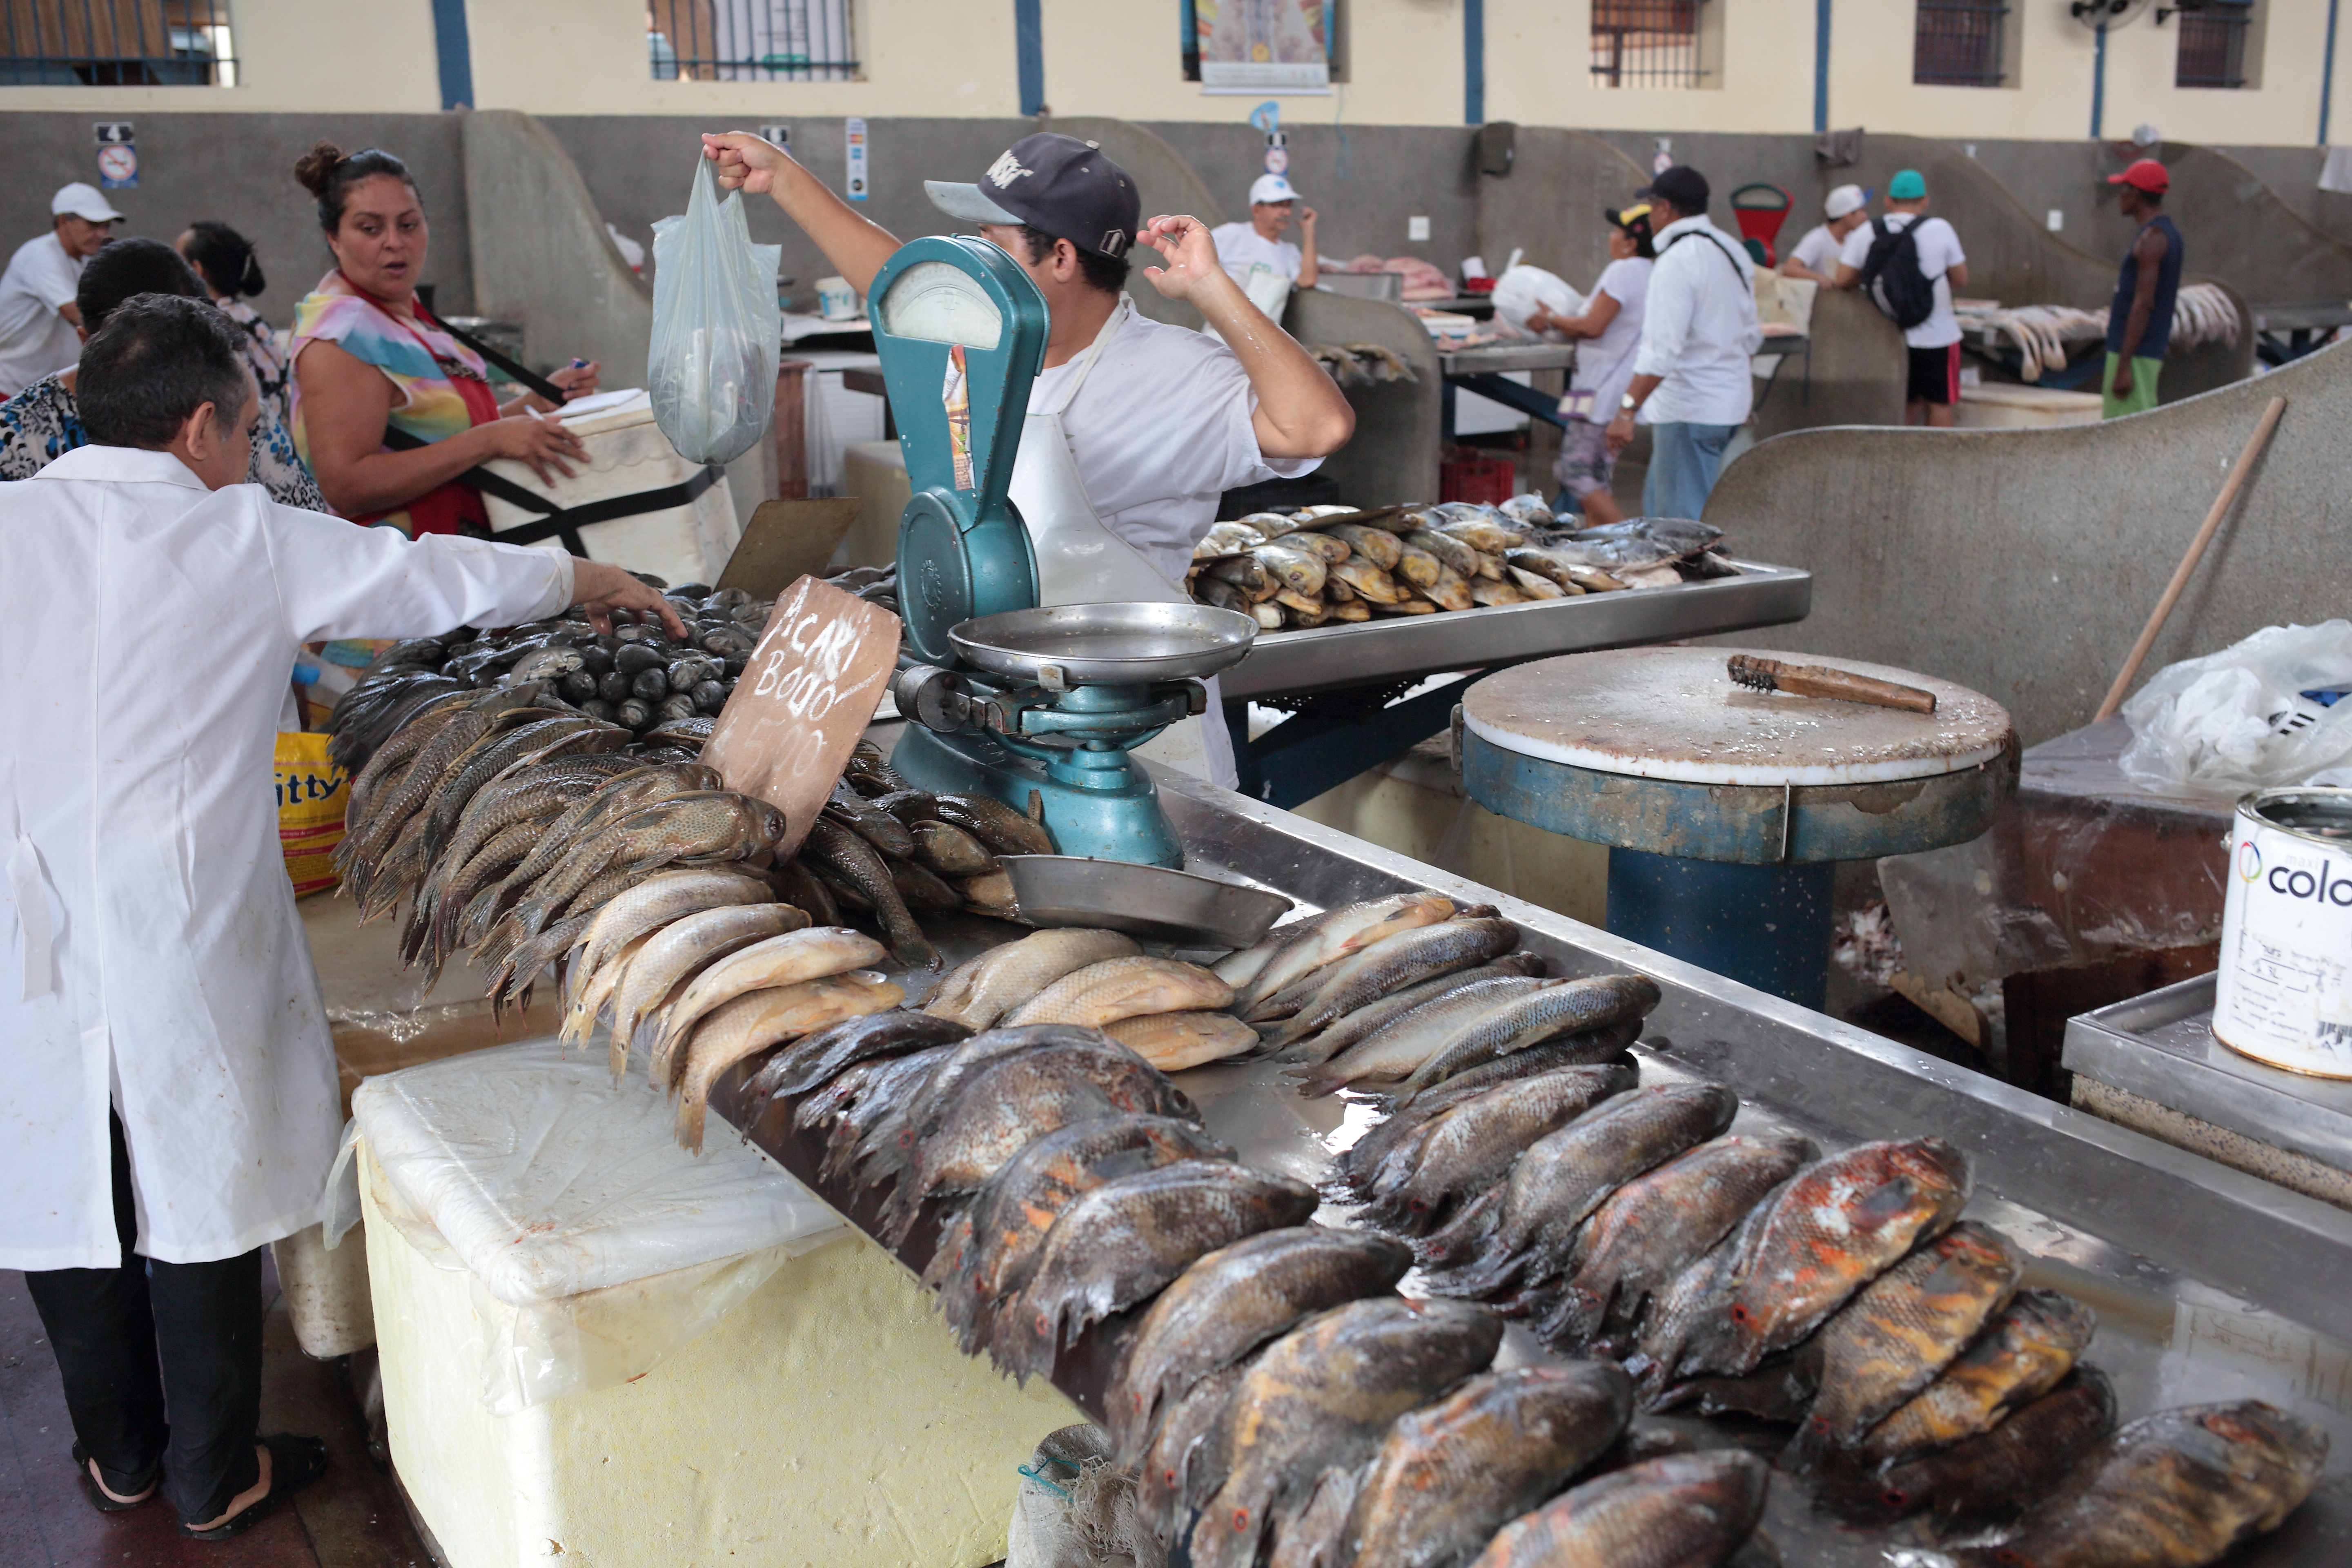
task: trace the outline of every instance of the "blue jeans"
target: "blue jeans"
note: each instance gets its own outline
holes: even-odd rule
[[[1723,451],[1738,426],[1671,422],[1652,425],[1653,447],[1643,490],[1643,511],[1651,517],[1698,520],[1717,477]]]

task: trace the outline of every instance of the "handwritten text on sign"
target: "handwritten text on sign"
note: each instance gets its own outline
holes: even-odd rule
[[[797,851],[869,721],[895,667],[899,637],[898,617],[813,577],[803,576],[782,595],[702,752],[702,760],[719,769],[725,787],[760,797],[785,812],[789,830],[776,852],[780,860]]]

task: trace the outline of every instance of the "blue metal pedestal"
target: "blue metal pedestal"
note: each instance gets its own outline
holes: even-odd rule
[[[1607,880],[1607,930],[1733,980],[1819,1011],[1824,1003],[1832,921],[1832,900],[1835,862],[1745,864],[1656,854],[1612,847]]]

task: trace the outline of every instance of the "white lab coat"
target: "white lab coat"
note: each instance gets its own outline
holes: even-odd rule
[[[572,598],[571,563],[542,552],[452,537],[418,541],[277,504],[252,484],[211,492],[169,453],[90,446],[68,452],[34,478],[0,486],[0,1268],[115,1267],[120,1260],[110,1198],[108,1109],[118,1107],[128,1142],[142,1255],[177,1263],[225,1259],[311,1223],[340,1132],[337,1078],[322,1000],[278,847],[272,774],[276,719],[299,644],[321,638],[429,635],[460,624],[507,625],[554,613]],[[34,963],[46,927],[51,963]]]

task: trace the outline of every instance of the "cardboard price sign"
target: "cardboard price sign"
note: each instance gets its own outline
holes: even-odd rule
[[[897,663],[899,617],[811,576],[803,576],[782,595],[700,756],[719,769],[725,787],[762,799],[785,813],[786,837],[775,849],[779,862],[791,858],[805,837],[872,717]]]

